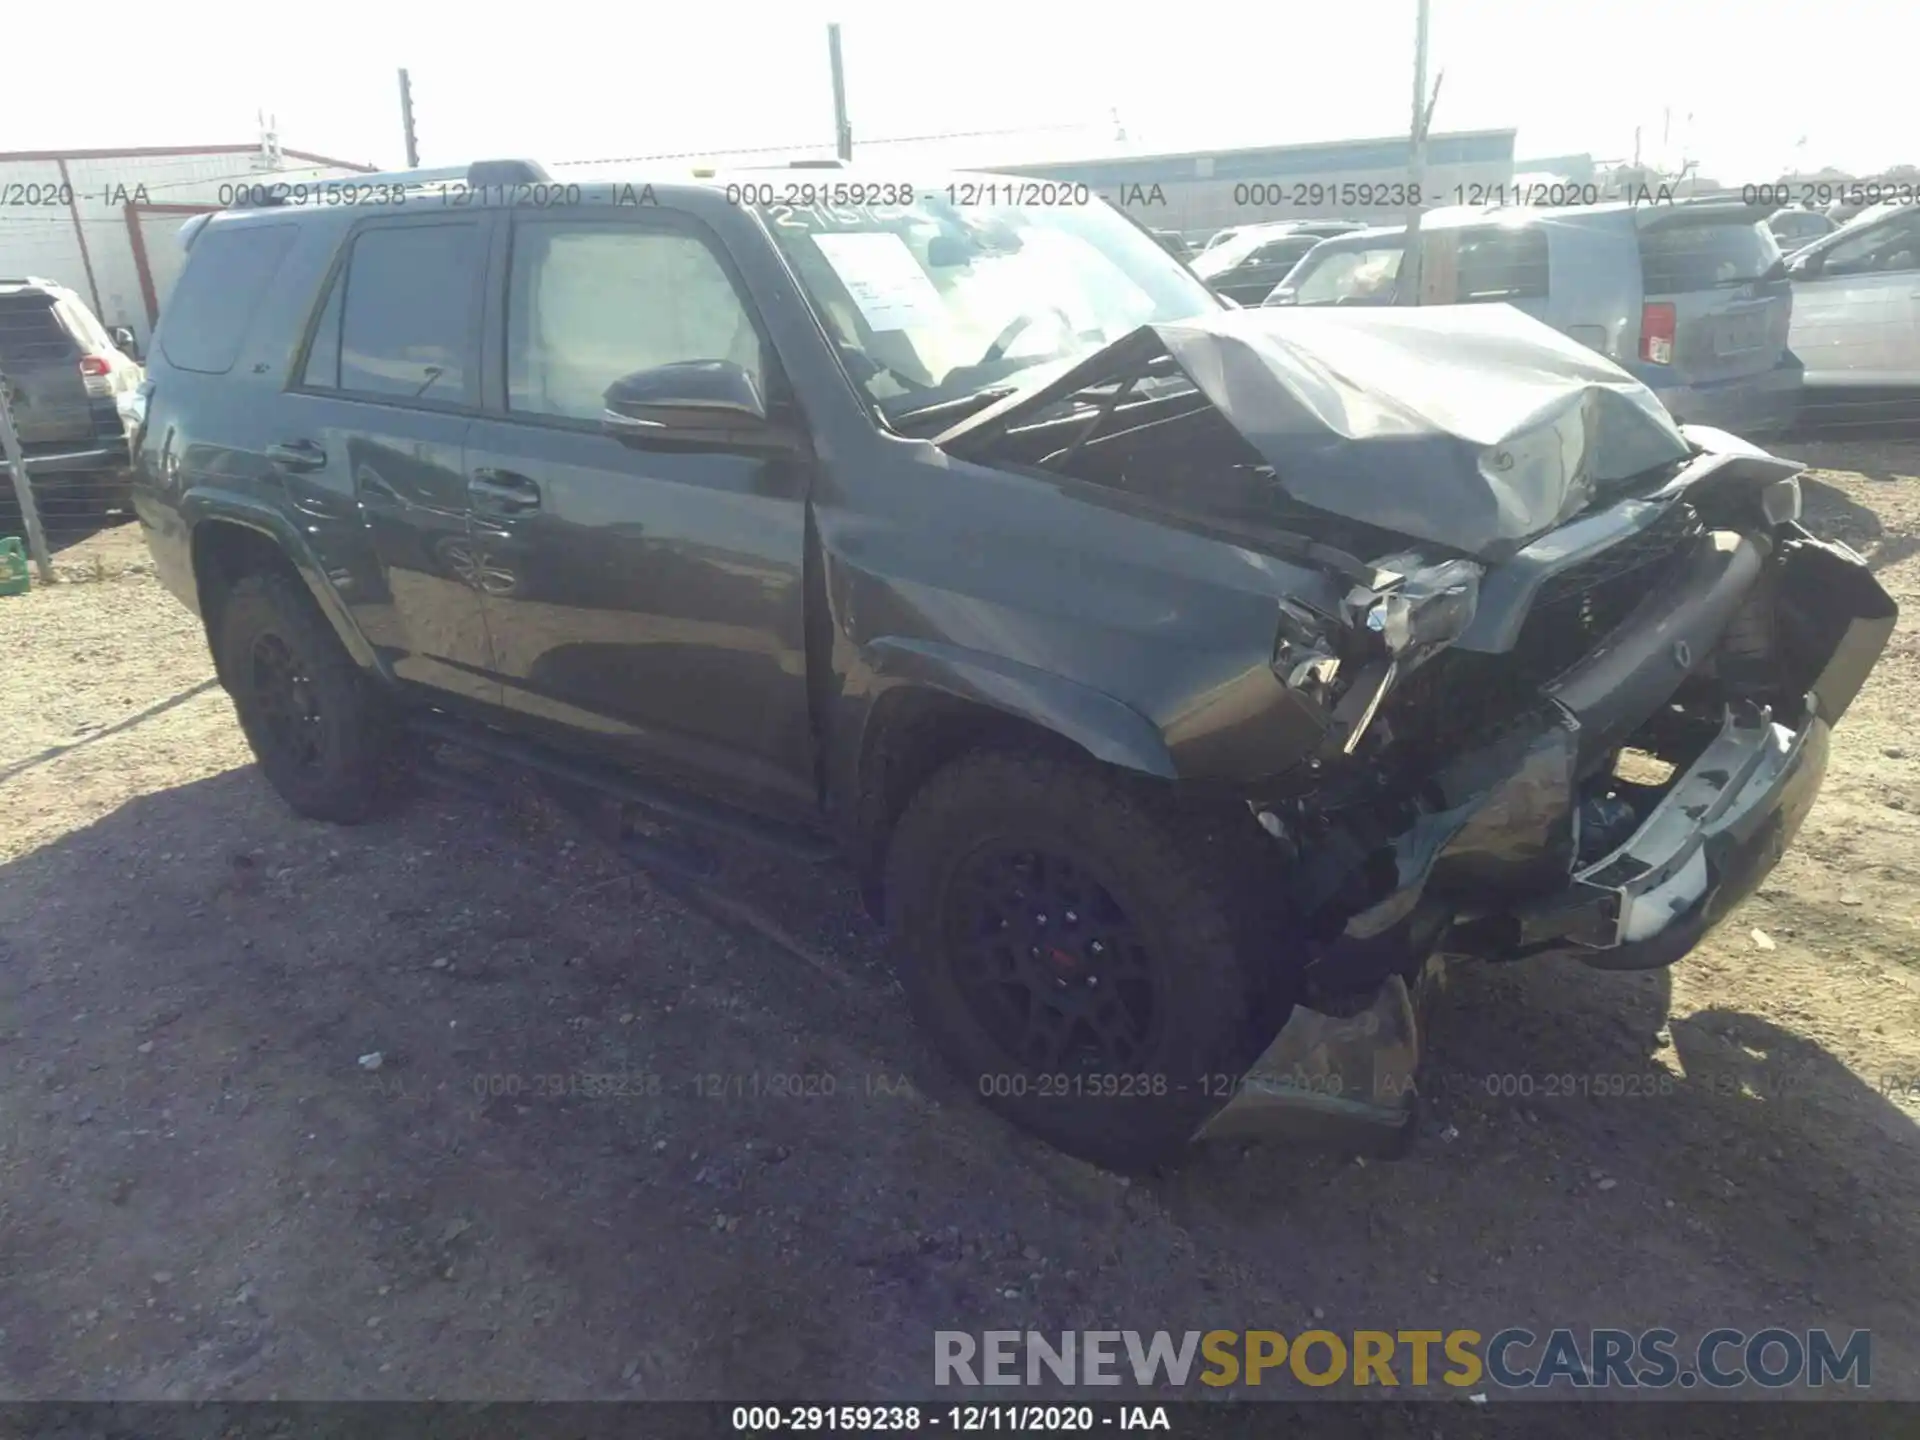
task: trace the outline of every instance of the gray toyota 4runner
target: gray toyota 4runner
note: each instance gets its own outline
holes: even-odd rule
[[[203,618],[219,674],[268,780],[301,814],[347,823],[375,815],[422,735],[566,777],[698,836],[849,858],[889,933],[922,1032],[987,1104],[1066,1149],[1117,1168],[1164,1162],[1198,1136],[1247,1132],[1298,1102],[1392,1119],[1365,1066],[1297,1073],[1280,1064],[1291,1034],[1409,1040],[1419,982],[1436,954],[1503,960],[1558,953],[1614,969],[1670,965],[1759,883],[1814,802],[1829,739],[1889,638],[1896,608],[1856,555],[1801,528],[1797,465],[1715,431],[1677,428],[1647,389],[1610,362],[1509,307],[1353,312],[1229,309],[1145,233],[1104,204],[1047,206],[1007,179],[765,171],[663,184],[556,185],[526,162],[488,162],[461,185],[364,178],[359,202],[225,212],[198,226],[154,346],[136,448],[136,505],[162,577]]]

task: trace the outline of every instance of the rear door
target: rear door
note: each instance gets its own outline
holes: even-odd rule
[[[480,395],[481,316],[492,221],[483,213],[435,211],[424,215],[366,220],[352,234],[313,321],[297,380],[279,404],[269,452],[281,473],[288,503],[324,554],[345,554],[370,543],[375,574],[348,583],[342,595],[371,642],[400,679],[486,705],[498,700],[480,597],[485,577],[472,569],[464,444]]]
[[[1787,346],[1794,299],[1778,245],[1767,226],[1765,212],[1742,206],[1689,206],[1648,207],[1636,213],[1643,294],[1642,323],[1671,328],[1671,356],[1662,374],[1663,383],[1692,387],[1720,383],[1763,374],[1780,365]]]
[[[1906,209],[1869,223],[1817,250],[1815,267],[1795,273],[1792,347],[1805,366],[1807,383],[1822,386],[1920,384],[1920,210]]]
[[[63,322],[54,297],[42,291],[20,290],[0,295],[0,377],[4,377],[19,438],[26,455],[84,448],[93,442],[92,406],[81,367],[82,347]]]

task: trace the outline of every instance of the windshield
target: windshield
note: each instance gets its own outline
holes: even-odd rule
[[[1281,282],[1293,291],[1296,303],[1305,305],[1334,303],[1347,298],[1376,299],[1391,293],[1402,256],[1402,242],[1396,237],[1369,248],[1345,248],[1313,251]]]
[[[1094,352],[1144,324],[1182,319],[1220,308],[1217,299],[1152,237],[1102,202],[1046,205],[966,203],[997,200],[992,182],[968,182],[919,192],[910,205],[764,205],[760,211],[858,382],[890,418],[1018,381],[1022,371]]]

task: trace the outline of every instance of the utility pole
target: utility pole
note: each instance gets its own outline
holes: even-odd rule
[[[405,147],[406,169],[417,169],[419,164],[409,72],[404,66],[398,70],[401,114]]]
[[[5,376],[0,374],[0,453],[7,465],[26,531],[29,553],[34,560],[42,585],[53,584],[51,560],[33,496],[22,449],[13,424],[10,402],[11,396]]]
[[[842,162],[850,162],[852,158],[852,131],[847,112],[841,42],[841,26],[837,23],[830,23],[827,28],[834,110],[836,154]]]
[[[1416,29],[1408,178],[1409,190],[1409,209],[1401,263],[1396,283],[1400,303],[1414,305],[1421,303],[1422,285],[1420,226],[1424,198],[1422,194],[1427,146],[1427,130],[1438,95],[1438,85],[1429,99],[1426,82],[1428,58],[1429,0],[1416,0]]]

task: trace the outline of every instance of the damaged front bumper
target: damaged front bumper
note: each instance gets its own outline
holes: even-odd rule
[[[1605,970],[1662,968],[1683,957],[1765,879],[1813,806],[1826,766],[1830,735],[1884,649],[1898,614],[1893,602],[1856,554],[1786,521],[1761,534],[1711,530],[1624,627],[1549,686],[1538,708],[1427,777],[1415,817],[1354,868],[1377,878],[1366,901],[1313,947],[1301,1004],[1201,1137],[1337,1130],[1348,1143],[1398,1143],[1412,1119],[1420,1043],[1419,1002],[1444,956],[1500,961],[1561,954]],[[1615,778],[1622,751],[1671,756],[1667,778],[1648,785]],[[1748,641],[1758,609],[1770,639],[1758,659]],[[1756,685],[1753,665],[1764,664],[1769,679]]]
[[[1686,955],[1706,932],[1753,891],[1778,860],[1814,803],[1826,766],[1829,730],[1808,696],[1806,717],[1796,729],[1775,722],[1769,709],[1747,702],[1729,707],[1721,731],[1624,844],[1575,872],[1567,889],[1550,901],[1513,912],[1511,929],[1490,958],[1562,953],[1609,970],[1661,968]],[[1465,954],[1473,931],[1465,930],[1458,944]]]

